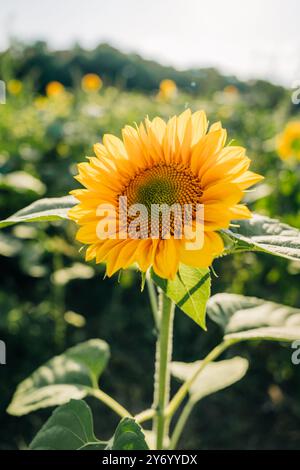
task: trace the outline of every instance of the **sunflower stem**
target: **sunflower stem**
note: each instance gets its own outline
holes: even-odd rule
[[[175,450],[178,443],[180,437],[183,431],[187,421],[192,411],[194,406],[194,403],[190,398],[185,405],[177,422],[174,429],[171,439],[170,443],[169,450]]]
[[[115,400],[107,394],[101,390],[100,389],[90,388],[89,390],[89,394],[93,396],[102,402],[117,414],[121,417],[131,417],[132,415],[121,405]]]
[[[138,414],[134,416],[134,418],[137,422],[141,424],[142,423],[151,419],[154,417],[155,413],[154,409],[147,409]]]
[[[157,330],[159,330],[160,320],[159,315],[158,304],[157,295],[153,281],[152,280],[149,271],[146,275],[146,280],[149,297],[152,312],[155,323]]]
[[[156,446],[157,450],[163,449],[163,445],[168,425],[165,415],[165,411],[169,401],[170,391],[170,364],[172,353],[173,324],[175,305],[160,289],[159,296],[159,311],[160,325],[157,342],[156,351],[155,383],[154,394],[154,404],[153,406],[155,411],[154,422],[154,429],[156,437]]]

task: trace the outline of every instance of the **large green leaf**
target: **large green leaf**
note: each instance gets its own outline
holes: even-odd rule
[[[293,260],[300,260],[300,230],[289,226],[289,225],[281,223],[277,220],[256,214],[252,218],[248,220],[240,220],[235,222],[237,226],[229,230],[223,230],[221,233],[225,242],[225,254],[229,254],[242,251],[257,251],[269,253],[278,256]]]
[[[25,222],[51,221],[63,219],[68,219],[67,213],[77,202],[75,198],[71,196],[64,196],[66,197],[54,198],[46,198],[38,200],[26,207],[22,209],[13,215],[8,218],[4,220],[0,221],[0,228],[1,228],[18,223]]]
[[[39,368],[19,385],[8,408],[8,412],[13,415],[23,415],[40,408],[59,405],[66,403],[71,399],[80,399],[86,396],[92,388],[97,388],[97,384],[99,377],[105,368],[109,358],[109,348],[106,342],[98,339],[92,339],[67,350],[64,354],[55,357]]]
[[[217,323],[223,328],[225,335],[224,339],[237,341],[261,339],[283,341],[289,342],[300,338],[300,309],[298,309],[252,297],[247,297],[239,295],[222,293],[214,296],[209,300],[207,307],[207,312],[210,318]]]
[[[189,391],[191,401],[195,403],[206,396],[228,387],[242,378],[246,374],[248,367],[248,361],[241,357],[233,357],[235,358],[210,363],[206,366],[193,383]],[[202,361],[197,361],[193,363],[173,362],[171,365],[171,369],[172,375],[181,381],[185,382],[191,378],[201,365]]]
[[[147,450],[148,448],[146,442],[145,437],[139,424],[138,424],[131,418],[125,418],[122,419],[117,428],[113,437],[108,443],[106,450]]]
[[[179,308],[190,317],[199,325],[206,330],[205,314],[206,312],[206,304],[210,295],[210,273],[208,269],[195,268],[180,264],[178,272],[174,280],[170,280],[162,279],[153,272],[152,273],[152,277],[154,281],[165,293],[170,299],[174,301]]]
[[[95,437],[93,423],[93,419],[91,411],[88,405],[83,400],[71,400],[67,403],[57,408],[35,437],[30,446],[30,450],[133,450],[147,450],[148,448],[141,427],[131,418],[123,418],[118,425],[116,430],[112,438],[108,442],[100,441]]]
[[[98,440],[94,434],[92,413],[88,405],[83,400],[71,400],[70,402],[57,408],[32,441],[30,447],[31,450],[98,450],[105,449],[107,443]]]

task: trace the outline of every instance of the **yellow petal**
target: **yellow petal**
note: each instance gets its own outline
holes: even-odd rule
[[[257,183],[263,180],[265,178],[264,177],[251,171],[246,171],[245,173],[233,180],[233,182],[239,186],[242,190],[244,190]]]
[[[162,278],[171,279],[175,277],[178,270],[179,260],[179,252],[178,248],[180,245],[180,240],[175,240],[171,238],[167,240],[159,240],[157,248],[154,259],[153,268],[156,274]]]
[[[209,267],[212,263],[214,257],[220,255],[224,249],[224,245],[222,239],[217,233],[213,232],[204,232],[204,242],[203,247],[199,250],[187,250],[183,244],[180,255],[180,260],[181,262],[190,266],[202,268]]]
[[[130,159],[134,163],[135,167],[140,168],[147,166],[147,160],[145,157],[144,149],[140,138],[137,130],[130,126],[126,126],[122,131],[122,135],[124,142],[125,147]]]
[[[164,158],[166,163],[169,164],[172,162],[176,161],[176,159],[177,151],[179,147],[179,143],[177,135],[177,121],[176,116],[174,116],[168,121],[163,141]]]
[[[97,157],[101,160],[101,159],[109,156],[106,148],[103,144],[97,143],[96,143],[93,148],[95,153]]]
[[[93,245],[89,245],[87,248],[85,257],[86,261],[90,261],[96,257],[97,252],[99,245],[100,244],[91,244]]]
[[[201,198],[201,202],[205,204],[213,201],[220,202],[226,205],[230,205],[237,204],[241,200],[243,196],[243,192],[239,186],[235,184],[231,183],[224,183],[220,182],[215,184],[204,190],[203,196]]]
[[[135,240],[129,239],[123,241],[115,246],[110,252],[106,259],[107,264],[106,269],[107,274],[109,277],[122,268],[126,269],[134,263],[135,259],[135,253],[139,245],[140,240]]]
[[[140,240],[140,242],[138,248],[136,252],[136,261],[138,264],[141,271],[146,272],[153,263],[154,257],[158,243],[160,241],[153,239],[147,239],[143,240]]]
[[[155,118],[152,122],[148,119],[145,120],[146,127],[149,140],[151,156],[156,162],[160,162],[164,159],[163,150],[163,141],[166,129],[166,124],[163,120],[159,118]]]
[[[105,134],[103,138],[103,142],[110,156],[114,158],[123,158],[127,159],[128,158],[127,153],[125,147],[123,143],[120,139],[113,135],[109,134]]]
[[[250,159],[245,156],[245,151],[242,147],[236,148],[232,151],[230,147],[225,147],[227,148],[222,149],[213,165],[205,171],[203,173],[201,179],[201,185],[205,187],[220,180],[228,180],[233,179],[248,170],[250,163]]]
[[[99,245],[96,255],[96,262],[97,264],[106,261],[111,251],[116,249],[117,246],[121,244],[123,240],[113,239],[105,239],[107,240],[102,240],[100,243],[98,239]]]
[[[216,160],[216,156],[223,146],[224,142],[225,130],[221,129],[216,131],[209,133],[199,141],[197,145],[193,148],[191,158],[191,168],[194,174],[201,178],[202,174],[211,166],[213,165]]]
[[[190,120],[192,115],[190,109],[187,109],[177,117],[177,132],[178,138],[181,144],[183,142],[187,125]]]
[[[252,218],[252,214],[248,208],[248,207],[242,204],[238,204],[229,209],[230,210],[232,214],[234,219],[248,219]]]
[[[204,234],[204,241],[203,246],[200,250],[196,250],[186,249],[186,244],[182,243],[181,247],[180,256],[180,262],[189,266],[198,267],[209,267],[212,262],[212,253],[210,248],[211,244],[206,232]]]
[[[204,220],[205,220],[204,224],[206,230],[219,230],[222,228],[228,228],[230,221],[233,217],[229,207],[219,202],[215,202],[213,203],[209,203],[204,205]]]
[[[95,222],[91,222],[79,228],[76,235],[76,239],[81,242],[83,243],[87,243],[89,244],[99,242],[96,231],[96,227],[97,223]]]
[[[208,125],[207,118],[205,113],[202,109],[200,111],[193,113],[191,118],[192,122],[192,138],[191,143],[192,147],[196,145],[205,134],[206,134]]]
[[[183,164],[188,164],[190,157],[191,153],[192,131],[192,126],[191,111],[188,109],[178,117],[177,122],[177,134],[179,142],[181,146],[181,156]]]

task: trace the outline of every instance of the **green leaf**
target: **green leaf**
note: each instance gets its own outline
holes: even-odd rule
[[[83,400],[71,400],[70,402],[57,408],[32,441],[30,445],[30,450],[103,450],[106,446],[106,442],[99,441],[94,435],[92,414],[88,405]]]
[[[108,450],[147,450],[148,448],[146,442],[145,437],[139,424],[136,423],[134,419],[126,417],[122,419],[117,428],[114,435],[109,442],[106,448]]]
[[[68,219],[68,212],[77,202],[75,198],[71,196],[66,196],[59,198],[46,198],[38,200],[26,207],[22,209],[13,215],[8,218],[4,220],[0,221],[0,228],[4,228],[4,227],[18,223],[25,222],[52,221],[64,219]]]
[[[17,255],[22,249],[22,243],[18,239],[14,237],[4,233],[0,233],[0,255],[2,256],[11,257]]]
[[[45,185],[41,181],[30,174],[26,172],[22,171],[15,171],[17,172],[12,172],[4,175],[0,175],[0,189],[12,190],[18,193],[32,192],[40,196],[44,194],[46,190]]]
[[[88,279],[92,278],[95,274],[94,270],[91,266],[81,263],[76,262],[70,266],[65,268],[60,269],[54,272],[51,277],[52,282],[57,285],[65,285],[69,282],[75,279]]]
[[[249,191],[244,194],[243,202],[247,204],[251,204],[259,200],[268,196],[273,192],[273,189],[271,185],[267,183],[260,183],[259,185],[255,187],[255,190]]]
[[[169,280],[163,279],[158,276],[152,271],[151,275],[154,281],[177,306],[200,326],[204,329],[206,329],[205,315],[206,313],[206,304],[210,295],[210,273],[208,269],[195,268],[180,264],[178,272],[174,280]]]
[[[92,388],[97,388],[97,384],[99,377],[105,368],[109,358],[109,347],[106,342],[98,339],[92,339],[69,349],[63,354],[53,358],[44,365],[40,367],[30,376],[19,385],[8,408],[8,413],[18,416],[26,414],[36,409],[59,405],[66,403],[71,399],[81,399],[88,395]]]
[[[248,361],[241,357],[233,357],[235,358],[210,363],[204,368],[192,385],[189,391],[191,401],[195,403],[206,396],[228,387],[243,378],[247,371],[248,367]],[[173,376],[184,382],[190,379],[199,368],[202,362],[203,361],[197,361],[193,363],[173,362],[171,365],[171,371]]]
[[[62,405],[55,410],[33,440],[30,446],[30,450],[133,450],[147,450],[148,448],[141,427],[131,418],[123,418],[118,425],[116,430],[112,438],[108,442],[100,441],[95,437],[94,430],[92,413],[88,405],[83,400],[71,400],[66,404]]]
[[[249,340],[255,340],[259,339],[290,342],[300,338],[300,310],[298,309],[252,297],[247,297],[239,295],[223,293],[213,296],[209,301],[207,307],[207,312],[210,318],[217,323],[223,328],[225,334],[224,339],[236,341]]]
[[[240,227],[235,227],[229,230],[220,231],[225,243],[225,254],[230,254],[243,251],[256,251],[269,253],[274,255],[293,260],[300,260],[300,231],[286,224],[281,223],[277,220],[256,214],[254,214],[253,218],[248,220],[241,220],[234,222]]]

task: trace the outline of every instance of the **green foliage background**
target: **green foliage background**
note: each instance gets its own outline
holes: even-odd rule
[[[5,80],[16,77],[23,81],[23,91],[17,95],[7,95],[7,103],[0,106],[0,215],[2,219],[42,196],[61,196],[78,186],[73,176],[76,172],[76,164],[92,153],[92,146],[106,132],[119,134],[123,125],[158,115],[166,118],[189,107],[194,110],[205,108],[211,122],[221,120],[236,143],[246,146],[253,161],[253,169],[266,177],[261,186],[246,196],[252,209],[300,228],[300,162],[281,162],[276,153],[275,138],[289,119],[297,118],[299,111],[291,102],[290,91],[263,81],[243,83],[232,77],[224,77],[212,69],[179,72],[133,55],[127,56],[107,45],[102,45],[89,53],[78,47],[63,53],[50,52],[43,42],[26,48],[15,42],[9,50],[0,55],[1,78]],[[0,235],[1,284],[0,291],[0,337],[7,344],[7,366],[0,366],[0,403],[1,425],[0,449],[25,448],[49,415],[50,409],[20,418],[10,417],[5,411],[17,384],[43,362],[78,342],[97,336],[111,344],[112,358],[103,378],[103,388],[135,413],[151,404],[155,334],[146,292],[140,293],[140,275],[132,270],[125,272],[118,283],[117,277],[103,280],[104,267],[85,263],[79,245],[74,241],[75,227],[70,222],[20,226],[5,229]],[[299,369],[291,363],[291,348],[269,343],[237,345],[227,353],[228,357],[238,354],[250,359],[250,370],[244,379],[230,389],[208,397],[197,408],[183,437],[185,448],[300,448],[300,380]],[[225,291],[255,296],[300,307],[300,264],[262,254],[247,253],[218,260],[214,263],[213,293]],[[178,311],[175,318],[174,357],[176,361],[194,361],[200,359],[221,337],[215,324],[208,323],[208,333],[203,332],[187,317]],[[101,405],[89,399],[94,411],[96,434],[109,438],[119,419]],[[98,93],[85,94],[79,87],[81,75],[88,72],[97,72],[104,78],[104,88]],[[178,96],[170,102],[158,101],[155,97],[159,83],[162,78],[174,78],[179,88]],[[52,80],[60,80],[67,88],[67,93],[58,99],[44,97],[45,85]],[[235,85],[237,93],[223,92],[226,85]]]

